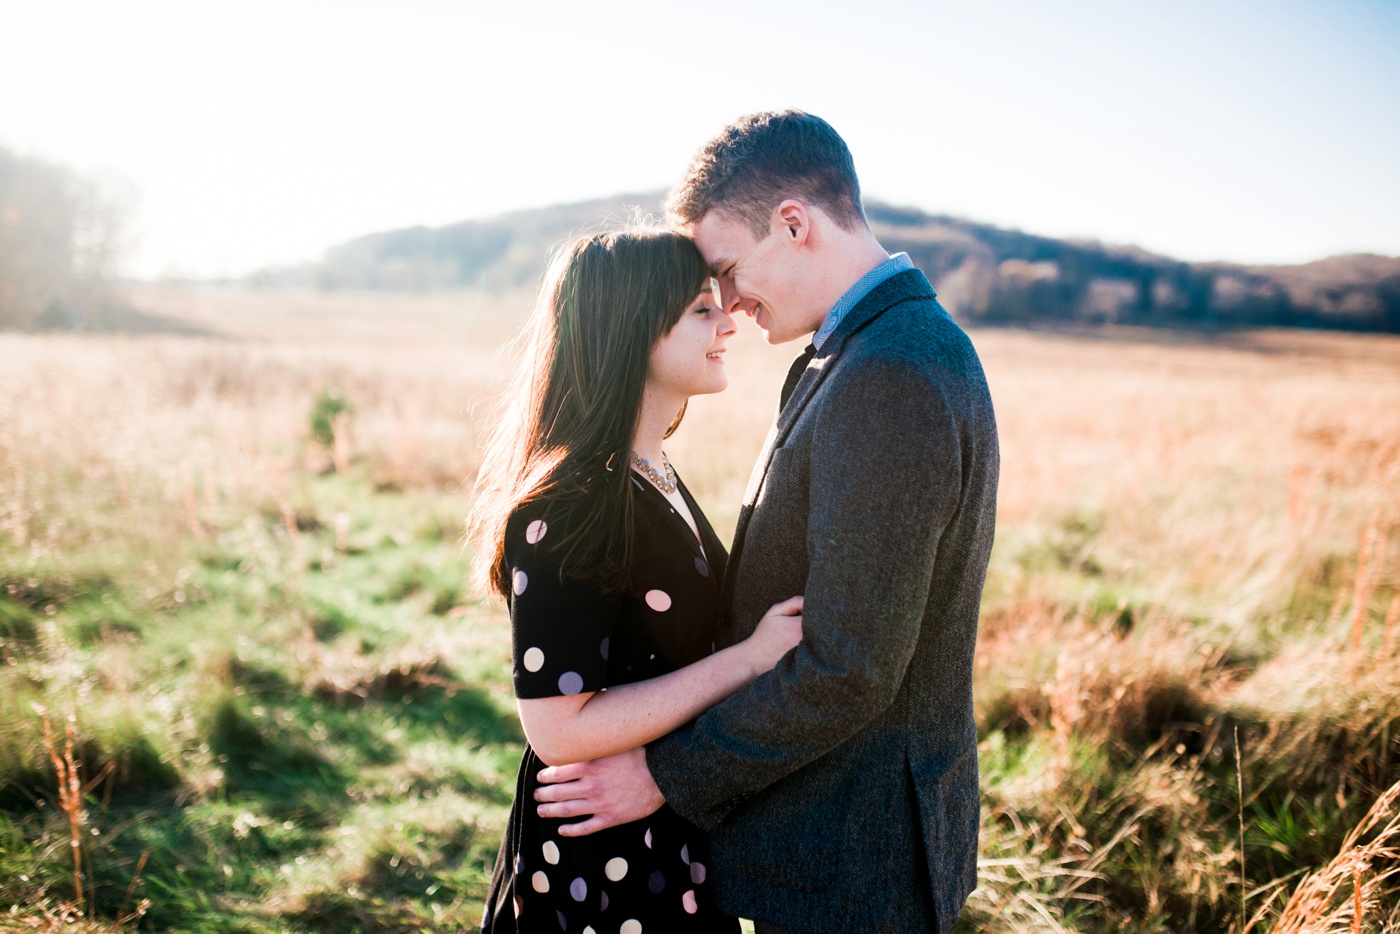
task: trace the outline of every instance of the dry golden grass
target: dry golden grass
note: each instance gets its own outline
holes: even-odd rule
[[[1359,932],[1365,929],[1368,918],[1381,921],[1394,920],[1396,909],[1393,891],[1387,891],[1386,881],[1400,872],[1400,781],[1376,800],[1362,820],[1347,836],[1338,855],[1322,869],[1304,879],[1287,902],[1273,930],[1275,934],[1327,934],[1331,932]]]
[[[998,332],[975,336],[994,391],[1003,443],[1000,521],[1003,527],[1047,522],[1068,510],[1081,509],[1104,516],[1105,549],[1120,570],[1150,569],[1149,592],[1175,602],[1195,594],[1224,595],[1239,619],[1259,611],[1280,593],[1277,576],[1290,572],[1300,553],[1354,552],[1370,511],[1379,508],[1384,526],[1400,521],[1395,492],[1400,486],[1400,342],[1393,338],[1326,336],[1310,351],[1306,338],[1263,333],[1223,346],[1174,345]]]
[[[503,367],[500,337],[510,329],[490,314],[472,312],[473,299],[462,299],[455,328],[427,329],[413,305],[375,304],[353,296],[340,305],[308,298],[306,315],[298,303],[255,293],[234,299],[219,292],[193,298],[189,319],[212,330],[207,338],[0,334],[0,399],[4,400],[5,437],[0,442],[5,537],[14,548],[57,552],[62,541],[85,534],[88,523],[63,514],[75,476],[93,501],[150,536],[202,535],[206,517],[264,502],[280,503],[307,465],[330,458],[307,442],[307,415],[317,394],[329,388],[345,394],[354,408],[350,442],[353,453],[367,461],[372,477],[383,486],[457,488],[469,481],[477,459],[475,421]],[[441,299],[420,314],[445,323],[454,305]],[[477,343],[469,330],[477,321],[492,344]],[[270,323],[280,308],[292,316],[277,330]],[[150,306],[158,310],[177,299],[163,293]]]

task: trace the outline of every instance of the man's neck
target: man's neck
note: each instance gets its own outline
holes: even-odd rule
[[[861,224],[855,232],[839,231],[832,239],[823,262],[828,272],[824,278],[823,301],[822,310],[813,325],[814,332],[821,324],[827,311],[839,301],[853,285],[874,268],[889,259],[889,254],[867,227]]]

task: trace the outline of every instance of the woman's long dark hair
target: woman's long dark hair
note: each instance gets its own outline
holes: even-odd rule
[[[509,405],[488,446],[479,475],[470,528],[476,547],[478,577],[487,588],[504,597],[510,590],[510,571],[505,562],[505,531],[511,515],[522,505],[544,499],[552,540],[564,576],[599,580],[607,591],[624,589],[632,559],[632,493],[630,455],[640,417],[649,357],[656,342],[672,328],[709,279],[706,264],[691,240],[671,230],[643,227],[590,235],[572,242],[552,263],[531,321],[525,359]]]

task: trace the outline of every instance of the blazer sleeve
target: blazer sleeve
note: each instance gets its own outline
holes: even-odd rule
[[[803,641],[773,669],[687,726],[647,746],[647,762],[655,780],[673,809],[703,828],[712,829],[736,804],[841,744],[885,710],[896,697],[920,634],[940,539],[962,500],[964,445],[958,412],[947,387],[958,378],[929,365],[897,357],[865,360],[832,378],[819,399],[810,457],[809,513],[806,544],[810,565],[806,582]]]

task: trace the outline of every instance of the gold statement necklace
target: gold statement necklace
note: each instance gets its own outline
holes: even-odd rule
[[[632,464],[651,481],[655,486],[668,495],[676,492],[678,483],[676,474],[666,455],[662,453],[662,466],[664,473],[657,470],[645,459],[633,451],[632,456]]]

